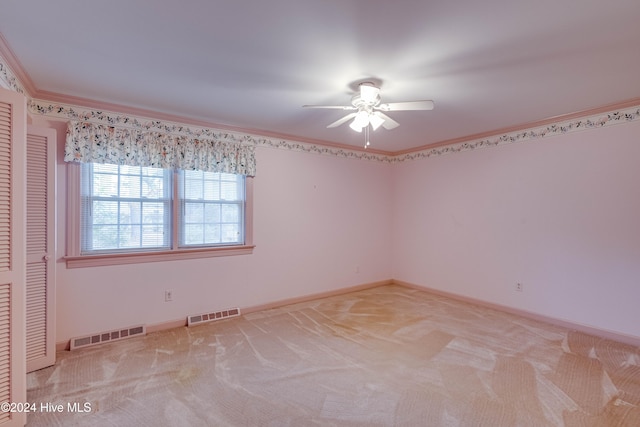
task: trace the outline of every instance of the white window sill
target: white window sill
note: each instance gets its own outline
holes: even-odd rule
[[[173,250],[169,251],[125,253],[93,255],[79,256],[67,256],[63,258],[68,269],[89,267],[144,263],[151,262],[160,262],[191,259],[252,254],[255,245],[241,245],[237,246],[233,246],[206,248]]]

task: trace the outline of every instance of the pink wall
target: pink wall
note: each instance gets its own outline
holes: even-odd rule
[[[276,301],[320,291],[338,289],[353,285],[391,279],[391,236],[389,227],[392,212],[391,197],[391,165],[384,163],[270,149],[258,149],[258,175],[255,182],[254,241],[257,245],[254,255],[258,268],[252,268],[249,272],[250,281],[256,284],[250,304],[255,304],[267,301]]]
[[[393,271],[393,278],[406,282],[600,329],[640,337],[640,318],[638,307],[640,295],[640,121],[567,134],[533,141],[394,164]],[[517,281],[524,285],[524,292],[514,291]]]
[[[186,318],[190,314],[233,307],[251,307],[391,278],[390,235],[391,209],[391,166],[387,163],[348,159],[269,148],[257,148],[258,174],[254,182],[254,253],[249,255],[129,265],[67,269],[62,257],[65,251],[66,170],[62,155],[66,127],[64,123],[34,118],[37,124],[56,127],[58,131],[58,208],[57,321],[57,343],[67,342],[71,337],[138,324],[157,325]],[[174,302],[163,301],[166,288],[174,291]]]
[[[640,154],[640,121],[521,143],[388,165],[384,163],[266,148],[257,148],[258,174],[254,183],[254,241],[257,246],[252,255],[105,267],[67,269],[61,259],[57,265],[57,343],[75,336],[137,324],[157,325],[186,318],[188,314],[237,306],[250,307],[392,278],[459,295],[635,337],[640,337],[640,320],[636,306],[640,298],[640,168],[636,167]],[[35,117],[35,124],[58,129],[58,259],[65,253],[66,168],[61,159],[66,124]],[[173,289],[174,302],[164,303],[164,289]],[[524,284],[524,292],[514,291],[516,281]]]

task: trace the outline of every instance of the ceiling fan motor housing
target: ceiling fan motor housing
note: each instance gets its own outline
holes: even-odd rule
[[[369,82],[364,82],[359,85],[359,93],[357,93],[352,97],[351,104],[359,110],[365,109],[370,112],[374,109],[373,108],[380,104],[381,99],[380,94],[380,89]]]

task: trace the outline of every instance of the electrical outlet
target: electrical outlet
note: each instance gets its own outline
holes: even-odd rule
[[[519,292],[523,292],[523,284],[521,283],[516,283],[516,285],[515,290]]]
[[[171,290],[165,290],[165,302],[169,302],[173,301],[173,291]]]

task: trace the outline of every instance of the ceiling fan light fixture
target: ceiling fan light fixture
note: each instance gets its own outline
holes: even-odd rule
[[[362,127],[357,127],[359,126],[355,125],[355,119],[349,126],[351,129],[357,132],[362,132]]]
[[[356,116],[350,125],[350,127],[354,130],[358,132],[361,132],[363,128],[364,128],[369,125],[369,114],[365,111],[363,110],[358,112]]]
[[[371,126],[374,131],[378,129],[384,122],[385,120],[376,114],[371,114],[369,117],[369,122]]]
[[[351,105],[305,105],[302,107],[311,108],[320,108],[345,110],[352,111],[341,118],[329,124],[326,128],[334,128],[350,121],[349,127],[359,133],[365,133],[365,148],[370,145],[369,136],[371,131],[375,131],[381,126],[388,130],[392,130],[400,125],[392,118],[386,115],[385,112],[392,111],[410,111],[431,110],[435,107],[432,100],[406,101],[387,103],[381,103],[380,88],[370,81],[364,81],[359,84],[358,91],[351,98]]]

